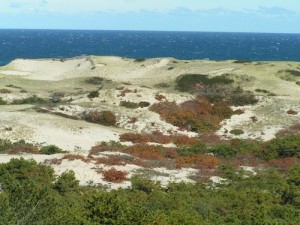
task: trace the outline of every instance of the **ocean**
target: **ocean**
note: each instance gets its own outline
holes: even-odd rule
[[[256,33],[229,33],[207,32],[175,32],[143,31],[108,31],[68,30],[0,30],[0,65],[4,65],[17,58],[65,58],[86,55],[95,55],[118,56],[136,58],[171,57],[188,60],[198,59],[221,60],[226,60],[230,59],[239,60],[262,61],[279,61],[283,60],[292,61],[300,61],[300,34],[278,34]]]

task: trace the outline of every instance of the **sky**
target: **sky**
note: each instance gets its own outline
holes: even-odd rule
[[[204,0],[91,0],[0,0],[0,29],[73,29],[96,30],[147,30],[170,31],[203,31],[226,32],[249,32],[284,33],[300,33],[300,0]]]

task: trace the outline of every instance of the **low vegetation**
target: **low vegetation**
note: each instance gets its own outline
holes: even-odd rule
[[[27,98],[14,100],[12,103],[13,104],[18,104],[16,105],[21,104],[44,104],[49,102],[48,100],[37,96],[38,95],[34,95],[32,96]]]
[[[34,224],[38,223],[43,224],[87,224],[91,225],[102,224],[182,224],[190,225],[207,224],[270,224],[297,225],[300,220],[299,200],[300,170],[300,165],[299,161],[285,171],[270,169],[258,171],[256,176],[246,175],[245,171],[237,169],[232,165],[224,163],[216,168],[218,174],[227,179],[225,183],[213,184],[208,181],[195,184],[173,183],[163,189],[159,183],[135,176],[131,179],[132,187],[124,190],[120,189],[107,192],[102,186],[80,186],[72,171],[65,172],[59,176],[55,176],[54,171],[51,167],[39,164],[32,160],[12,159],[9,163],[0,164],[0,181],[1,185],[0,200],[0,220],[2,224]],[[208,161],[207,168],[214,168],[215,160],[213,156],[202,156],[205,158],[183,158],[184,163]],[[104,177],[112,182],[123,180],[126,175],[121,171],[105,171],[110,173]]]
[[[220,102],[215,104],[210,103],[206,98],[202,97],[198,97],[194,99],[184,102],[178,105],[174,102],[169,102],[167,101],[154,104],[149,109],[160,114],[161,118],[174,125],[186,130],[197,132],[209,132],[214,131],[220,128],[220,122],[224,119],[230,117],[233,113],[229,106],[225,103]]]
[[[84,115],[84,119],[90,122],[97,123],[107,126],[113,126],[116,124],[117,120],[115,115],[113,112],[106,110],[102,111],[98,111],[94,110],[96,111],[90,111],[85,113]]]
[[[191,92],[196,90],[202,86],[207,86],[207,85],[211,86],[217,84],[230,84],[234,82],[232,79],[228,78],[228,76],[226,75],[218,76],[210,78],[206,75],[198,74],[186,74],[179,76],[176,80],[177,85],[176,88],[180,91],[185,91]]]

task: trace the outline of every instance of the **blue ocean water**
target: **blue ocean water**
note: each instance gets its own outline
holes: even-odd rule
[[[136,58],[169,57],[173,57],[179,59],[199,59],[222,60],[230,59],[263,61],[278,60],[300,61],[300,34],[274,34],[252,33],[228,33],[206,32],[172,32],[138,31],[93,31],[71,30],[0,30],[0,65],[4,65],[17,58],[64,58],[85,55],[112,55]]]

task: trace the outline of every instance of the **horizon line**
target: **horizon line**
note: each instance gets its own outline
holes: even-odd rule
[[[299,33],[287,32],[271,32],[251,31],[207,31],[187,30],[145,30],[123,29],[84,29],[76,28],[78,29],[70,28],[71,29],[67,28],[0,28],[0,30],[48,30],[67,31],[120,31],[139,32],[177,32],[196,33],[238,33],[267,34],[300,34],[300,31]]]

